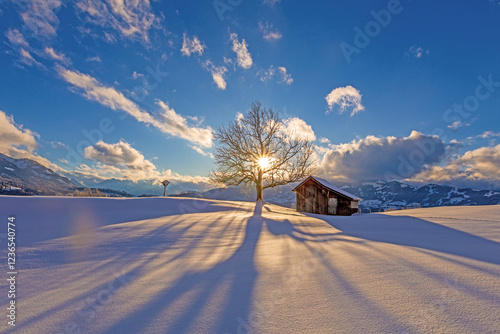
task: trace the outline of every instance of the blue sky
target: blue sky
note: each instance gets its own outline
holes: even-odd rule
[[[214,167],[211,155],[214,151],[213,130],[247,110],[251,102],[257,100],[280,111],[286,126],[316,140],[318,174],[333,180],[353,182],[375,179],[401,179],[413,182],[429,182],[476,187],[500,188],[499,106],[500,102],[500,5],[494,1],[351,1],[347,2],[257,1],[154,1],[136,0],[136,7],[103,1],[28,0],[21,2],[0,1],[1,52],[0,57],[0,153],[34,159],[64,174],[78,178],[100,180],[112,177],[133,180],[157,180],[163,177],[207,188],[206,176]]]

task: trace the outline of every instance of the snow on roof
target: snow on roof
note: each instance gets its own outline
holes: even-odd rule
[[[351,199],[352,200],[359,201],[363,200],[357,196],[350,193],[342,189],[335,186],[328,181],[324,179],[312,176],[310,176],[296,187],[292,190],[294,191],[310,178],[314,179],[316,181],[325,187],[334,192],[338,193]]]

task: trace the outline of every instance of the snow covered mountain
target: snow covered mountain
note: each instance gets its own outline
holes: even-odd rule
[[[360,205],[361,212],[378,211],[384,211],[388,209],[398,209],[416,206],[427,207],[461,205],[489,205],[500,204],[500,192],[485,190],[475,190],[468,188],[459,188],[432,184],[421,186],[414,186],[396,181],[378,181],[374,182],[365,182],[358,185],[338,185],[343,189],[362,198]],[[225,189],[215,189],[202,193],[200,197],[222,200],[235,200],[254,201],[256,197],[254,190],[249,191],[241,187],[230,187]],[[264,200],[270,203],[288,207],[295,205],[295,194],[291,191],[296,184],[289,185],[264,190]],[[185,194],[192,197],[193,194]]]
[[[0,153],[0,182],[2,187],[16,187],[21,188],[23,192],[48,195],[62,195],[72,192],[78,185],[67,178],[62,176],[32,160],[26,159],[14,159]]]
[[[361,212],[377,211],[384,211],[391,208],[396,209],[415,206],[429,207],[457,205],[489,205],[500,204],[500,191],[464,189],[460,188],[432,184],[420,186],[414,186],[396,181],[378,181],[374,182],[365,182],[358,185],[338,185],[343,189],[364,199],[360,204]],[[219,200],[248,201],[254,201],[256,197],[255,190],[240,186],[235,186],[224,188],[219,188],[206,191],[196,191],[188,185],[175,185],[171,184],[168,189],[172,196],[183,197],[205,198]],[[112,179],[86,186],[98,187],[121,190],[137,196],[141,194],[161,195],[163,190],[159,186],[143,181],[137,183]],[[264,190],[264,201],[286,207],[293,207],[296,201],[295,194],[292,190],[297,183]]]
[[[80,178],[78,182],[87,187],[112,189],[124,191],[135,196],[146,195],[163,196],[163,186],[159,184],[153,184],[152,180],[134,182],[129,180],[109,179],[101,181],[97,181],[90,179],[84,179]],[[170,194],[186,192],[191,192],[196,193],[200,186],[201,185],[185,181],[181,182],[176,181],[168,185],[167,190],[167,194]],[[207,185],[201,191],[209,189]]]
[[[356,185],[345,185],[340,187],[349,192],[359,196],[364,199],[360,204],[360,208],[364,211],[371,211],[386,210],[392,208],[397,209],[415,206],[429,207],[459,205],[487,205],[500,204],[500,192],[485,190],[475,190],[468,188],[461,188],[432,184],[420,186],[415,186],[395,181],[378,181],[374,182],[367,182]]]
[[[139,181],[135,182],[127,180],[121,180],[112,178],[107,180],[100,181],[88,180],[80,180],[82,184],[88,187],[99,188],[103,188],[119,190],[124,191],[135,196],[139,196],[144,194],[160,196],[163,194],[163,187],[159,185],[153,185],[151,181]]]

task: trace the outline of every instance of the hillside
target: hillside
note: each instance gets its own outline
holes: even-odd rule
[[[73,191],[78,185],[74,183],[67,178],[60,175],[32,160],[26,159],[14,159],[0,153],[0,182],[5,186],[15,186],[21,188],[27,192],[31,192],[39,194],[52,195],[56,195],[67,194]]]
[[[365,210],[384,210],[390,208],[403,208],[418,205],[423,207],[468,205],[491,205],[500,204],[500,192],[487,190],[475,190],[468,188],[461,188],[432,184],[420,186],[415,186],[395,181],[388,182],[384,181],[378,181],[376,182],[366,182],[359,185],[344,185],[342,188],[363,198],[360,207]]]
[[[17,216],[18,268],[23,283],[18,305],[21,315],[15,333],[66,333],[70,329],[75,333],[333,333],[500,333],[498,317],[500,265],[500,206],[453,207],[408,210],[384,214],[369,214],[341,217],[300,214],[292,210],[272,205],[259,206],[254,203],[174,198],[127,199],[40,197],[1,197],[0,212]],[[7,291],[7,280],[1,280],[0,289]],[[7,308],[3,298],[0,307]]]
[[[351,193],[361,197],[360,208],[362,212],[377,211],[383,211],[391,208],[396,209],[417,206],[425,207],[467,205],[493,205],[500,204],[500,192],[485,190],[475,190],[468,188],[459,188],[432,184],[421,186],[414,186],[400,182],[394,181],[377,181],[375,182],[365,182],[358,185],[340,185],[341,188]],[[224,189],[216,189],[201,193],[202,197],[214,199],[253,201],[255,198],[255,190],[249,191],[241,187],[231,187]],[[296,201],[295,194],[292,190],[296,184],[291,184],[271,189],[266,189],[264,193],[264,198],[266,202],[287,207],[294,206]]]

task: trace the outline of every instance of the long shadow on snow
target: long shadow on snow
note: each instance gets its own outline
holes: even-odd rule
[[[94,297],[103,289],[107,289],[110,283],[116,281],[117,274],[124,276],[129,283],[144,274],[145,266],[150,264],[154,260],[163,256],[163,252],[173,246],[195,223],[190,224],[173,234],[170,229],[183,221],[181,219],[166,225],[161,225],[144,235],[134,237],[132,242],[125,240],[123,244],[120,240],[116,240],[110,245],[103,245],[110,250],[106,252],[100,246],[92,251],[96,255],[104,253],[115,254],[121,254],[112,258],[113,263],[121,262],[138,263],[137,265],[125,272],[114,272],[114,275],[109,275],[109,280],[103,281],[102,277],[97,277],[91,281],[87,281],[92,272],[97,272],[110,266],[108,262],[88,270],[77,274],[69,279],[67,278],[53,286],[47,286],[47,289],[55,289],[60,292],[67,288],[69,284],[82,278],[86,278],[88,287],[77,295],[64,302],[44,311],[36,316],[27,319],[17,327],[20,329],[27,327],[40,320],[54,313],[70,307],[81,300]],[[88,325],[83,317],[75,312],[75,315],[65,323],[69,324],[73,323],[78,325],[80,329],[86,329]],[[182,253],[184,255],[190,252],[202,240],[199,238],[194,238],[185,248]],[[203,230],[199,233],[202,235],[212,227],[220,223],[217,219]],[[158,268],[172,261],[172,258],[166,258],[163,263],[158,264]],[[42,252],[42,255],[51,257],[51,252]],[[143,257],[146,252],[149,255],[139,260],[139,257]],[[228,221],[224,230],[225,231],[230,224]],[[137,254],[137,258],[131,257]],[[79,261],[71,260],[72,263]],[[64,323],[60,325],[64,328]],[[220,236],[224,236],[223,232]]]
[[[338,283],[352,298],[353,304],[368,314],[373,314],[374,318],[384,320],[379,322],[381,327],[388,331],[398,328],[402,332],[409,330],[408,326],[380,307],[358,290],[336,266],[324,257],[324,253],[331,253],[329,246],[333,242],[363,243],[367,241],[376,241],[419,248],[424,251],[435,251],[481,261],[494,264],[500,264],[500,243],[434,223],[412,217],[394,217],[382,215],[378,217],[373,215],[367,216],[341,217],[324,216],[312,214],[306,216],[321,219],[341,232],[317,234],[307,232],[297,228],[297,224],[291,222],[287,219],[280,221],[266,220],[266,226],[273,235],[286,235],[296,241],[303,243],[332,275],[333,281]],[[449,278],[435,273],[418,265],[404,260],[405,266],[439,282],[446,282]],[[461,282],[459,287],[470,294],[493,303],[499,304],[499,299]],[[360,241],[345,239],[343,237],[355,237],[361,239]]]
[[[16,215],[18,220],[25,223],[18,225],[19,247],[29,247],[36,243],[73,235],[78,228],[94,229],[103,226],[176,215],[198,213],[241,210],[230,203],[205,199],[187,198],[176,198],[172,197],[164,198],[118,199],[103,198],[55,198],[28,198],[22,202],[15,198],[3,198],[0,202],[0,208],[6,207],[4,211]],[[23,207],[29,207],[29,210],[24,210]]]
[[[268,230],[275,236],[285,235],[296,241],[301,243],[310,251],[309,255],[304,252],[304,259],[312,255],[318,262],[318,264],[325,268],[332,275],[332,279],[324,282],[326,291],[331,288],[327,283],[334,283],[349,295],[353,305],[362,310],[364,314],[370,314],[384,332],[389,332],[395,328],[400,332],[405,332],[409,330],[402,322],[368,298],[354,285],[349,280],[342,271],[338,268],[328,259],[329,247],[332,242],[350,243],[355,244],[363,242],[346,239],[343,233],[339,232],[327,233],[311,233],[296,227],[298,222],[293,223],[287,219],[280,221],[270,220],[266,219],[265,223]],[[309,229],[314,229],[314,226],[310,226]]]
[[[172,286],[158,293],[156,297],[112,326],[105,332],[110,333],[137,333],[145,331],[147,326],[158,318],[166,309],[188,293],[195,293],[195,297],[190,302],[189,306],[174,320],[168,324],[168,333],[184,333],[189,331],[191,325],[209,304],[213,302],[212,298],[219,289],[225,290],[225,298],[220,298],[224,301],[212,331],[216,333],[232,332],[237,330],[240,323],[238,319],[247,320],[250,311],[252,300],[252,294],[257,276],[254,258],[256,247],[263,224],[262,211],[262,205],[256,204],[253,216],[248,219],[245,229],[244,239],[240,247],[226,260],[205,271],[197,272],[188,272]],[[162,319],[164,323],[170,319]]]
[[[427,250],[440,252],[499,265],[500,261],[500,243],[445,226],[421,219],[409,216],[400,216],[396,217],[385,215],[364,215],[348,217],[323,216],[312,214],[307,215],[324,221],[342,232],[339,234],[368,240],[388,243],[405,246],[416,247]]]

